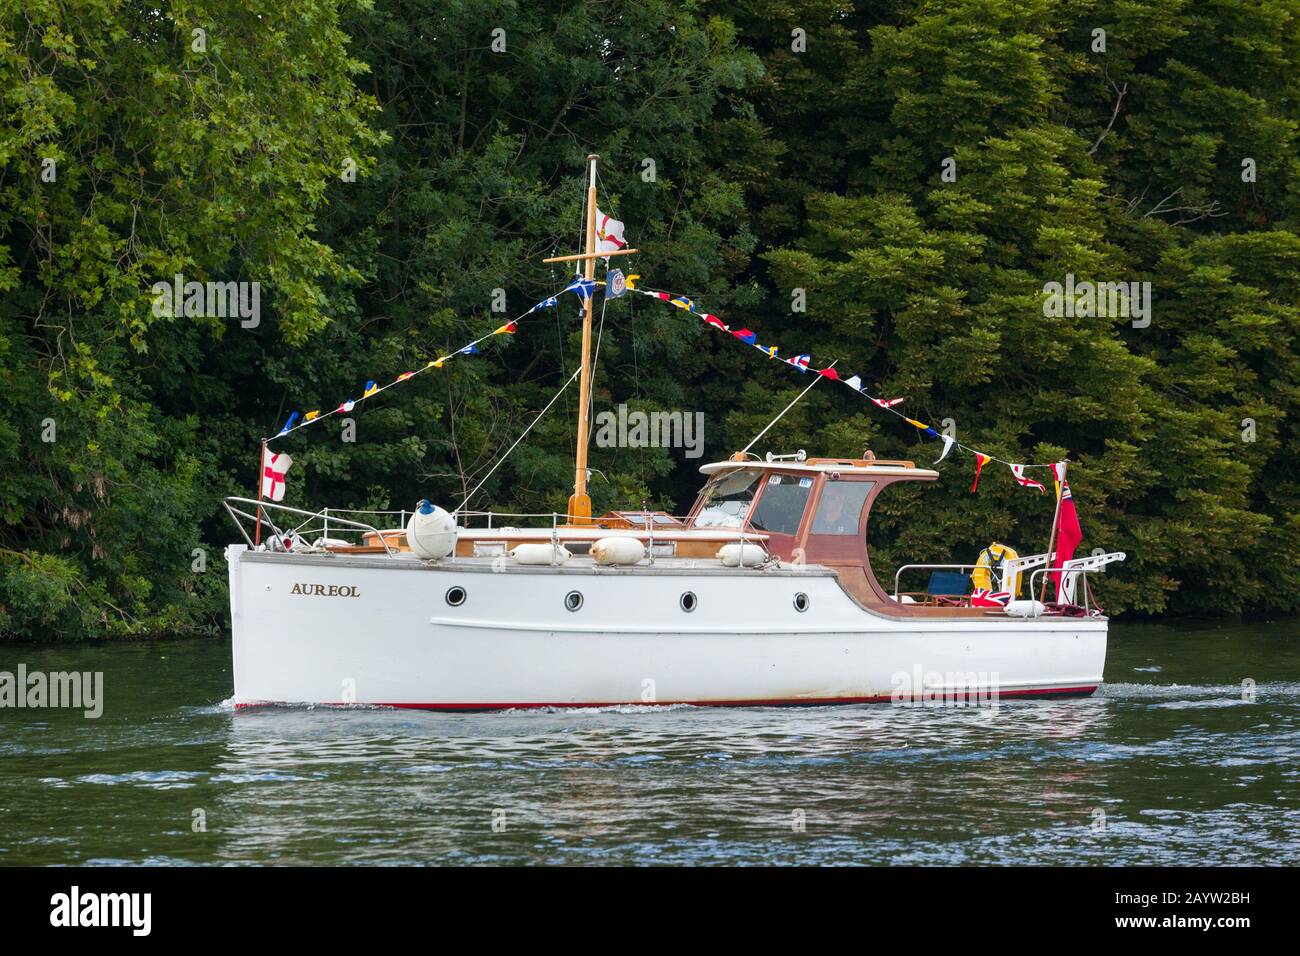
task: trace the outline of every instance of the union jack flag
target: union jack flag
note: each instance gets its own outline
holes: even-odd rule
[[[979,588],[972,593],[970,603],[971,607],[1005,607],[1011,599],[1011,593],[1007,591],[999,591],[995,592],[986,588]]]

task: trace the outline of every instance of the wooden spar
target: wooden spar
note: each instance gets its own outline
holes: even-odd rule
[[[1054,476],[1057,480],[1055,509],[1047,552],[1047,566],[1049,570],[1045,573],[1040,591],[1040,603],[1045,601],[1045,594],[1054,560],[1054,550],[1059,519],[1061,500],[1065,484],[1068,459],[1060,462],[1060,473],[1058,477],[1053,469]]]
[[[547,264],[565,262],[583,261],[637,253],[639,249],[624,249],[607,252],[600,252],[589,254],[585,253],[572,255],[551,257],[543,259],[542,262]]]
[[[583,318],[579,397],[574,490],[568,501],[568,519],[575,524],[589,524],[591,517],[591,501],[587,491],[587,477],[589,410],[591,387],[591,347],[594,304],[595,297],[594,293],[586,297]],[[586,233],[583,276],[588,280],[594,280],[596,253],[596,174],[598,155],[590,154],[587,158],[589,166],[589,177],[586,207]]]

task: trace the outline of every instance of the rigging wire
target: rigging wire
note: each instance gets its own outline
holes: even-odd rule
[[[513,451],[578,376],[581,370],[580,366],[565,382],[551,399],[474,488],[465,497],[452,514],[454,518],[462,512],[469,501],[483,486],[500,465],[504,463]]]

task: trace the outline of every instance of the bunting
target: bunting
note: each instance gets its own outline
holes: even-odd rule
[[[914,427],[924,436],[944,442],[943,450],[935,464],[944,460],[954,447],[972,454],[976,459],[976,471],[971,490],[973,494],[977,490],[983,466],[992,460],[1009,466],[1017,483],[1023,487],[1042,491],[1045,487],[1041,483],[1025,477],[1024,470],[1032,468],[1051,468],[1051,465],[1014,463],[1002,460],[957,441],[954,437],[941,433],[930,425],[904,415],[896,406],[903,404],[903,397],[884,399],[869,394],[858,374],[843,377],[831,367],[814,368],[811,354],[801,353],[788,358],[780,358],[778,346],[758,345],[756,333],[748,328],[733,330],[714,314],[697,310],[693,301],[688,297],[656,290],[638,288],[636,283],[640,275],[628,275],[627,289],[669,304],[698,316],[707,324],[734,337],[759,350],[772,359],[777,359],[803,372],[813,369],[822,377],[843,383],[865,397],[876,406],[902,419]]]
[[[440,369],[450,359],[456,356],[480,354],[479,344],[487,339],[497,335],[515,335],[519,322],[535,312],[558,305],[560,295],[566,292],[574,292],[585,304],[593,295],[597,284],[595,280],[588,280],[578,275],[560,292],[536,303],[514,319],[473,341],[454,352],[429,361],[418,370],[402,372],[389,383],[382,385],[373,380],[365,382],[360,399],[345,400],[331,411],[323,413],[319,410],[310,411],[303,415],[296,411],[291,413],[285,423],[271,440],[283,437],[301,428],[333,415],[350,413],[359,402],[370,398],[397,384],[408,380],[428,369]]]
[[[1045,487],[1042,483],[1026,478],[1024,474],[1025,465],[1021,464],[1010,464],[1009,466],[1015,480],[1020,486],[1033,489],[1041,492],[1045,492]]]

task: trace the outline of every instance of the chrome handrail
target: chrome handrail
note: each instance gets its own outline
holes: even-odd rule
[[[266,521],[276,536],[283,537],[284,533],[272,519],[269,514],[258,516],[233,507],[232,503],[251,506],[262,512],[276,511],[305,516],[308,520],[301,523],[291,531],[296,533],[313,519],[321,519],[326,528],[330,519],[337,525],[341,525],[373,533],[383,547],[387,556],[391,557],[397,554],[389,544],[385,535],[372,525],[336,517],[331,518],[322,511],[313,512],[264,500],[251,499],[235,496],[229,496],[223,499],[223,505],[250,548],[258,547],[249,536],[240,517],[250,521]]]
[[[899,567],[896,572],[893,599],[898,601],[901,574],[904,570],[919,569],[944,570],[959,570],[978,567],[978,563],[962,564],[920,564],[906,564]]]

